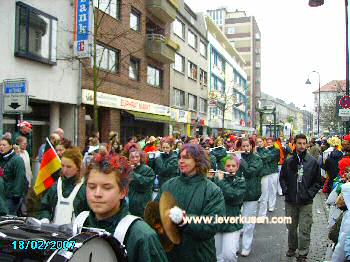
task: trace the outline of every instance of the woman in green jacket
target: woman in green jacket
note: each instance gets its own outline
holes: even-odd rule
[[[3,177],[0,176],[0,216],[4,216],[8,214],[7,202],[6,204],[5,200],[5,195],[4,182]]]
[[[241,150],[243,151],[241,155],[242,157],[241,165],[243,173],[245,178],[246,184],[246,191],[243,204],[242,215],[244,217],[257,217],[258,200],[261,195],[261,178],[260,176],[262,171],[263,165],[261,158],[256,154],[252,151],[255,147],[255,143],[252,139],[244,138],[242,140]],[[247,256],[250,254],[253,235],[255,225],[254,223],[250,224],[246,223],[243,228],[242,247],[241,256]]]
[[[164,262],[168,261],[164,250],[155,231],[146,223],[143,220],[136,217],[131,217],[125,199],[128,190],[129,174],[131,171],[126,158],[116,155],[110,156],[97,154],[93,159],[86,173],[87,190],[86,194],[88,203],[91,211],[86,211],[79,214],[74,223],[80,229],[83,227],[90,227],[103,229],[114,235],[120,242],[126,246],[128,262]],[[125,239],[119,239],[122,231],[125,230]],[[130,218],[134,219],[131,224],[123,223]],[[117,227],[121,221],[124,227],[128,224],[126,228]]]
[[[240,161],[236,155],[228,155],[222,161],[226,172],[219,171],[217,176],[214,181],[219,186],[223,193],[225,201],[226,214],[226,218],[230,217],[230,219],[238,217],[241,215],[241,208],[245,194],[246,187],[244,178],[242,173],[239,169]],[[228,261],[235,262],[237,261],[237,257],[236,253],[239,249],[240,231],[244,226],[237,221],[230,221],[229,224],[223,224],[220,229],[220,232],[215,235],[215,241],[217,261]]]
[[[215,156],[217,163],[217,169],[220,170],[224,170],[224,168],[222,164],[222,159],[227,156],[227,151],[223,143],[223,139],[221,138],[217,138],[215,141],[214,146],[215,148],[210,152]]]
[[[62,156],[61,163],[62,167],[60,176],[58,180],[45,194],[41,200],[41,205],[38,216],[44,223],[51,223],[59,225],[72,223],[75,217],[76,216],[83,211],[89,209],[86,198],[86,185],[82,176],[81,168],[83,163],[83,158],[79,148],[66,149]]]
[[[156,158],[155,162],[154,171],[156,175],[159,180],[159,187],[160,187],[167,181],[171,178],[172,178],[179,175],[178,159],[178,155],[173,151],[174,147],[175,139],[171,137],[165,137],[161,142],[161,148],[163,153],[158,157]]]
[[[175,246],[174,249],[167,253],[170,261],[179,261],[179,259],[187,262],[216,261],[216,257],[214,236],[218,231],[218,227],[215,223],[215,215],[221,216],[225,215],[225,204],[222,192],[217,185],[206,178],[207,173],[210,167],[209,160],[204,150],[200,145],[192,144],[185,144],[180,152],[179,165],[181,174],[167,181],[161,188],[156,200],[158,200],[163,192],[170,192],[174,197],[179,208],[183,211],[180,219],[171,218],[178,226],[181,233],[181,243]],[[205,216],[212,220],[210,224],[203,221],[199,223],[190,223],[188,219],[192,219],[200,216]]]
[[[137,216],[144,217],[144,210],[148,202],[152,200],[152,193],[153,183],[155,178],[155,174],[151,168],[145,164],[145,153],[137,149],[131,149],[129,153],[129,158],[132,170],[130,174],[130,180],[128,196],[129,202],[129,209],[131,214]]]
[[[7,138],[2,138],[0,141],[0,176],[2,176],[4,180],[4,190],[5,188],[4,196],[7,206],[9,215],[17,216],[22,202],[24,197],[24,193],[28,185],[25,172],[25,167],[23,159],[15,153],[11,140]]]

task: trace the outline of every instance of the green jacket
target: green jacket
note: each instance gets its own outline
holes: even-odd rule
[[[244,179],[243,175],[240,169],[235,176],[227,176],[222,180],[215,178],[215,182],[221,189],[223,193],[225,201],[226,217],[230,216],[231,217],[238,217],[241,213],[241,208],[245,196],[246,188],[245,177]],[[239,223],[229,223],[220,225],[220,232],[234,232],[243,228],[243,224]]]
[[[263,163],[263,167],[260,173],[260,176],[263,177],[272,173],[270,170],[270,166],[271,158],[269,151],[264,147],[258,147],[257,149],[257,153],[258,155],[261,159]]]
[[[41,204],[40,209],[38,213],[38,219],[46,218],[52,221],[54,218],[55,209],[57,204],[58,199],[57,190],[57,181],[44,195],[41,200]],[[86,195],[86,182],[80,188],[73,202],[74,211],[74,215],[76,216],[83,211],[90,210],[87,202]],[[73,190],[76,184],[76,177],[67,178],[62,176],[62,193],[63,197],[67,198]]]
[[[244,199],[244,201],[256,201],[260,198],[261,194],[261,179],[260,175],[263,167],[263,163],[259,156],[257,154],[253,153],[248,153],[250,154],[242,154],[242,158],[241,165],[244,177],[245,177],[246,185],[246,193]]]
[[[278,149],[273,146],[268,149],[270,159],[269,165],[271,174],[280,172],[279,171],[278,166],[278,164],[280,160],[280,153]]]
[[[153,183],[155,178],[155,175],[152,169],[148,166],[144,164],[141,164],[133,170],[133,171],[130,175],[131,180],[129,186],[128,199],[129,197],[129,209],[131,214],[142,217],[144,216],[144,210],[148,202],[152,200]]]
[[[7,154],[0,157],[0,168],[4,168],[4,178],[5,198],[9,199],[14,198],[19,198],[24,197],[25,192],[27,191],[28,183],[26,177],[25,171],[25,167],[23,159],[19,156],[13,150]]]
[[[154,171],[157,176],[158,174],[160,186],[165,183],[165,182],[171,178],[179,175],[178,158],[177,154],[173,152],[172,151],[169,155],[167,154],[161,154],[155,161]]]
[[[142,220],[138,220],[130,226],[125,238],[125,243],[129,262],[159,262],[168,261],[164,250],[160,243],[158,236],[152,228],[146,223]],[[121,205],[120,210],[117,214],[105,220],[98,221],[95,217],[94,213],[90,210],[89,216],[84,223],[84,227],[90,227],[104,229],[113,235],[118,224],[122,218],[129,214],[128,205],[123,201]]]
[[[34,157],[33,156],[32,147],[33,147],[32,142],[32,134],[31,132],[25,135],[20,132],[21,131],[16,131],[13,136],[12,143],[15,144],[16,144],[16,141],[17,137],[22,136],[26,137],[27,139],[27,147],[26,149],[28,153],[30,158]]]
[[[189,223],[183,227],[179,227],[182,236],[181,243],[168,253],[169,261],[180,261],[192,262],[207,261],[209,262],[216,261],[216,254],[214,237],[217,232],[219,227],[214,223],[215,219],[215,215],[221,216],[225,216],[225,204],[223,194],[219,187],[202,175],[198,174],[190,177],[181,174],[179,176],[169,180],[162,186],[156,200],[159,200],[162,193],[168,191],[174,196],[178,207],[186,211],[187,217],[207,216],[212,218],[213,223]]]
[[[210,152],[209,156],[210,156],[211,169],[216,170],[217,170],[217,161],[216,157],[212,154]]]
[[[226,148],[222,147],[218,147],[211,151],[211,155],[212,154],[216,157],[217,163],[217,169],[220,170],[224,170],[224,167],[222,163],[222,159],[227,156]]]
[[[4,181],[2,177],[0,177],[0,216],[3,216],[8,214],[8,209],[7,204],[5,198],[5,192],[4,185]]]

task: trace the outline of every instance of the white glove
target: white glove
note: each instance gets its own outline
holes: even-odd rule
[[[175,223],[177,225],[183,222],[183,216],[184,218],[183,210],[176,206],[170,209],[170,211],[169,216],[173,223]]]

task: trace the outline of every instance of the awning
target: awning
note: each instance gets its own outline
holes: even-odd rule
[[[129,114],[133,115],[135,120],[140,120],[154,122],[168,123],[172,122],[171,117],[169,116],[152,114],[148,113],[139,112],[126,110]]]

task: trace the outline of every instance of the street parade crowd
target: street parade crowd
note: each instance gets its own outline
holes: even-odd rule
[[[301,133],[287,140],[282,137],[262,137],[255,135],[228,133],[218,137],[204,136],[131,137],[125,145],[120,144],[117,132],[110,132],[108,141],[101,142],[98,131],[89,138],[84,150],[73,146],[64,136],[64,132],[60,127],[42,144],[37,155],[40,166],[39,174],[33,174],[31,165],[32,151],[32,126],[28,121],[18,123],[19,131],[13,134],[5,132],[0,141],[0,216],[34,217],[39,224],[72,225],[78,235],[85,227],[106,230],[126,247],[128,261],[237,261],[239,255],[247,258],[252,251],[255,223],[189,223],[187,218],[199,216],[264,217],[275,211],[277,196],[285,196],[285,215],[292,218],[292,222],[286,225],[288,230],[288,249],[285,256],[296,257],[297,261],[307,261],[312,223],[312,200],[320,190],[328,196],[327,203],[330,207],[329,220],[329,238],[334,242],[332,260],[336,262],[350,261],[350,214],[347,208],[350,204],[350,136],[309,138]]]

